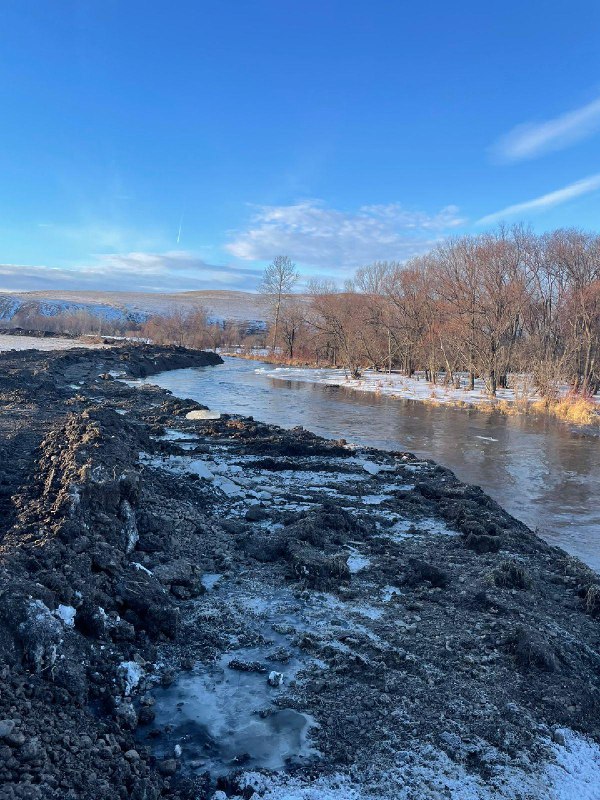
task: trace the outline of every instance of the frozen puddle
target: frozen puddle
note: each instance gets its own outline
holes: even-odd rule
[[[240,671],[227,666],[235,658],[250,663],[260,656],[260,652],[247,650],[223,655],[214,667],[199,667],[193,673],[182,675],[173,686],[154,691],[156,717],[152,728],[164,731],[153,748],[157,757],[172,758],[178,745],[181,749],[181,760],[189,770],[202,772],[208,769],[215,775],[225,773],[237,766],[243,766],[280,770],[290,763],[305,760],[315,754],[307,742],[307,734],[314,721],[310,716],[289,708],[276,708],[272,703],[281,690],[268,684],[269,672]]]
[[[386,535],[392,538],[396,541],[401,541],[412,536],[436,535],[455,536],[460,536],[458,532],[448,527],[443,521],[433,518],[426,518],[419,520],[401,520],[396,523],[386,531]]]

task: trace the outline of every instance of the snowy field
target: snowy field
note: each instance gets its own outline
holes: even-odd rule
[[[343,387],[357,391],[374,393],[391,397],[429,402],[437,404],[480,406],[503,402],[511,403],[522,400],[535,401],[538,397],[526,379],[515,380],[515,387],[508,389],[498,389],[496,397],[491,399],[486,393],[484,382],[478,379],[472,392],[465,387],[457,388],[450,386],[434,385],[423,378],[415,377],[411,378],[395,373],[389,374],[366,370],[360,379],[350,379],[342,369],[278,367],[274,368],[257,368],[256,373],[267,373],[270,377]],[[600,404],[600,394],[593,399]],[[563,387],[563,394],[567,394],[567,387]]]
[[[0,334],[0,352],[15,350],[27,350],[32,349],[40,351],[50,351],[77,348],[85,347],[92,348],[100,348],[105,345],[92,343],[88,341],[78,339],[62,338],[58,337],[54,338],[44,338],[24,336],[17,336],[5,334]]]

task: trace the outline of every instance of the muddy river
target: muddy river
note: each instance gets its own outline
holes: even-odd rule
[[[510,417],[471,410],[436,407],[413,401],[382,397],[335,387],[278,378],[274,366],[226,357],[224,365],[173,371],[149,378],[147,382],[160,385],[179,396],[192,398],[216,410],[252,416],[259,420],[287,427],[300,425],[323,436],[386,449],[402,449],[430,458],[452,469],[461,480],[479,485],[504,507],[551,543],[558,545],[600,571],[600,440],[562,423],[542,417]]]

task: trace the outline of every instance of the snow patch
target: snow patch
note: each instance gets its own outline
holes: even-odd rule
[[[73,606],[67,605],[59,604],[58,608],[54,611],[55,616],[61,620],[67,627],[74,627],[75,622],[76,610]]]
[[[206,573],[202,575],[200,582],[203,587],[208,591],[211,591],[222,577],[222,574],[216,573]]]
[[[346,561],[351,574],[355,574],[371,565],[371,560],[367,557],[363,556],[353,548],[351,554]]]
[[[186,419],[191,420],[217,420],[221,418],[221,414],[219,412],[207,410],[194,410],[186,413]]]
[[[119,665],[118,670],[119,674],[125,679],[125,695],[127,696],[131,694],[133,690],[137,687],[144,673],[142,668],[136,661],[124,661]]]

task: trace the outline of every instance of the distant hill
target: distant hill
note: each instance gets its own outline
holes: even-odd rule
[[[199,304],[206,308],[212,320],[256,323],[257,327],[263,326],[267,316],[264,300],[260,295],[242,291],[212,290],[165,294],[126,292],[62,291],[58,290],[0,294],[0,321],[10,322],[16,315],[23,316],[28,312],[48,317],[63,313],[87,312],[110,321],[142,322],[150,316],[167,313],[174,308],[189,308]]]

